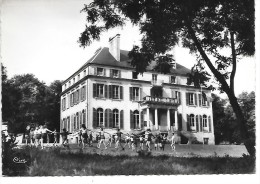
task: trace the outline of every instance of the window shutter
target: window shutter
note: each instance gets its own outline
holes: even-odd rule
[[[108,110],[109,114],[108,116],[109,118],[109,127],[112,128],[113,128],[113,113],[111,109]]]
[[[129,95],[130,97],[129,96],[131,102],[133,99],[133,88],[131,87],[129,87]]]
[[[141,117],[140,115],[141,119],[141,127],[143,130],[144,124],[144,114],[142,110],[141,113]]]
[[[178,92],[178,99],[180,105],[181,103],[181,92]]]
[[[202,95],[201,94],[197,94],[199,95],[199,106],[203,105],[202,104]]]
[[[103,68],[103,76],[106,76],[106,70],[107,69]]]
[[[200,114],[199,118],[200,122],[200,131],[202,132],[203,131],[203,127],[202,122],[203,124],[202,120],[202,116]]]
[[[178,130],[181,131],[182,129],[182,114],[179,114],[178,112]]]
[[[105,91],[105,98],[108,98],[109,95],[108,90],[108,85],[104,85],[104,91],[105,89],[104,93]]]
[[[188,114],[187,115],[187,131],[190,131],[190,118]]]
[[[86,100],[86,84],[84,87],[83,98],[83,100]]]
[[[78,104],[77,103],[76,99],[77,101],[77,91],[75,91],[74,94],[74,105]]]
[[[97,97],[97,84],[95,82],[93,85],[93,98]]]
[[[133,113],[130,109],[130,129],[134,129],[134,120]]]
[[[169,76],[169,83],[171,83],[171,76]]]
[[[94,75],[97,75],[97,67],[94,67]]]
[[[124,129],[124,117],[123,110],[121,110],[120,113],[120,129]]]
[[[75,131],[74,130],[73,121],[73,115],[70,116],[71,122],[71,132]]]
[[[110,69],[110,77],[113,77],[113,69]]]
[[[120,99],[123,99],[123,86],[120,86]]]
[[[143,94],[142,88],[139,88],[139,100],[142,101],[142,95],[143,97],[142,92]]]
[[[209,129],[209,132],[212,132],[211,122],[211,118],[212,117],[208,116]]]
[[[209,108],[210,104],[209,99],[207,99],[207,105]]]
[[[108,109],[105,110],[104,124],[106,128],[109,127],[108,122],[109,122],[108,115]]]
[[[112,85],[109,85],[109,98],[112,98]]]
[[[82,99],[82,88],[80,88],[79,91],[79,101],[78,104]]]
[[[119,74],[119,78],[121,78],[121,72],[122,71],[118,70]]]
[[[186,93],[186,105],[189,105],[189,93]]]
[[[175,90],[171,90],[172,96],[172,98],[176,98],[176,91]]]
[[[196,115],[196,131],[199,132],[199,128],[198,115]]]
[[[197,95],[198,94],[194,93],[195,99],[195,104],[197,107]]]
[[[94,107],[93,109],[93,128],[96,128],[97,126],[97,111]]]

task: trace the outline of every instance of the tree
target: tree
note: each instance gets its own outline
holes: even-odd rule
[[[225,136],[228,129],[227,124],[225,121],[225,110],[226,100],[222,99],[218,96],[212,93],[212,100],[213,98],[212,105],[213,113],[214,127],[215,143],[218,144],[223,141],[225,140]]]
[[[120,0],[96,0],[83,8],[81,12],[86,12],[87,16],[87,24],[79,39],[80,46],[86,46],[92,43],[93,40],[99,39],[102,32],[117,26],[123,26],[126,20],[130,20],[133,24],[138,25],[143,36],[141,48],[134,46],[129,55],[132,59],[131,63],[139,73],[146,71],[146,68],[152,60],[157,59],[157,65],[171,65],[171,56],[164,54],[173,48],[176,44],[180,43],[185,47],[189,48],[190,52],[197,53],[198,64],[192,78],[195,86],[199,86],[209,79],[204,69],[199,67],[206,64],[219,84],[219,89],[227,94],[231,105],[236,115],[241,134],[244,140],[249,140],[249,136],[245,121],[236,97],[234,91],[234,80],[236,72],[237,62],[240,56],[252,56],[255,51],[255,44],[254,39],[255,35],[254,28],[254,0],[231,0],[227,1],[223,0],[187,0],[183,1],[177,0],[134,0],[130,1]],[[252,156],[255,152],[254,147],[250,142],[245,141],[246,148]],[[227,48],[230,54],[223,54],[222,49]]]

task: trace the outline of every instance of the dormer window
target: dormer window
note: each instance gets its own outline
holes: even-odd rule
[[[73,78],[73,84],[75,84],[75,78]]]
[[[176,76],[170,76],[170,83],[174,84],[175,82],[176,84]]]
[[[86,70],[84,70],[84,78],[86,75]]]
[[[69,88],[71,85],[71,81],[69,81]]]
[[[80,79],[80,74],[78,74],[78,82]]]
[[[138,73],[136,72],[132,72],[132,78],[134,79],[138,79]]]
[[[97,75],[99,76],[103,76],[104,74],[104,68],[97,68]]]
[[[120,71],[119,70],[111,69],[110,76],[113,78],[120,78]]]

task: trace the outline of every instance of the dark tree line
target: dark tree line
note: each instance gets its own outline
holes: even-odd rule
[[[218,144],[226,142],[226,143],[239,144],[244,142],[244,141],[241,135],[234,111],[233,110],[227,99],[223,99],[218,96],[214,94],[212,94],[213,101],[212,104],[213,111],[214,127],[215,139],[215,143]],[[246,122],[246,126],[248,130],[251,140],[251,141],[255,143],[255,107],[255,92],[249,92],[251,93],[243,92],[238,96],[238,102],[240,105]]]
[[[51,129],[59,129],[60,119],[60,100],[59,96],[61,92],[61,81],[57,80],[53,82],[48,86],[43,82],[39,81],[33,74],[29,74],[17,75],[8,80],[7,76],[7,72],[6,68],[2,64],[2,117],[3,121],[8,123],[9,132],[17,133],[24,132],[27,125],[34,124],[42,125],[45,124]]]

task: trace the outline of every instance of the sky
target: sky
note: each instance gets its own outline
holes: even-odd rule
[[[140,44],[141,36],[137,27],[133,27],[129,22],[124,28],[116,28],[101,35],[100,41],[96,41],[86,48],[80,47],[77,41],[80,35],[84,30],[86,19],[85,14],[79,11],[90,1],[86,0],[3,0],[1,8],[1,51],[2,63],[7,68],[7,72],[9,79],[15,75],[30,73],[34,74],[39,80],[44,82],[48,85],[55,80],[65,80],[85,63],[94,53],[100,47],[108,47],[108,38],[121,33],[121,49],[126,50],[130,50],[134,44]],[[250,58],[244,58],[238,64],[235,82],[235,90],[237,95],[244,91],[250,92],[256,89],[255,83],[256,72],[255,57]],[[189,50],[179,47],[175,47],[175,56],[177,63],[189,68],[193,66],[196,60],[194,55],[189,54]]]

